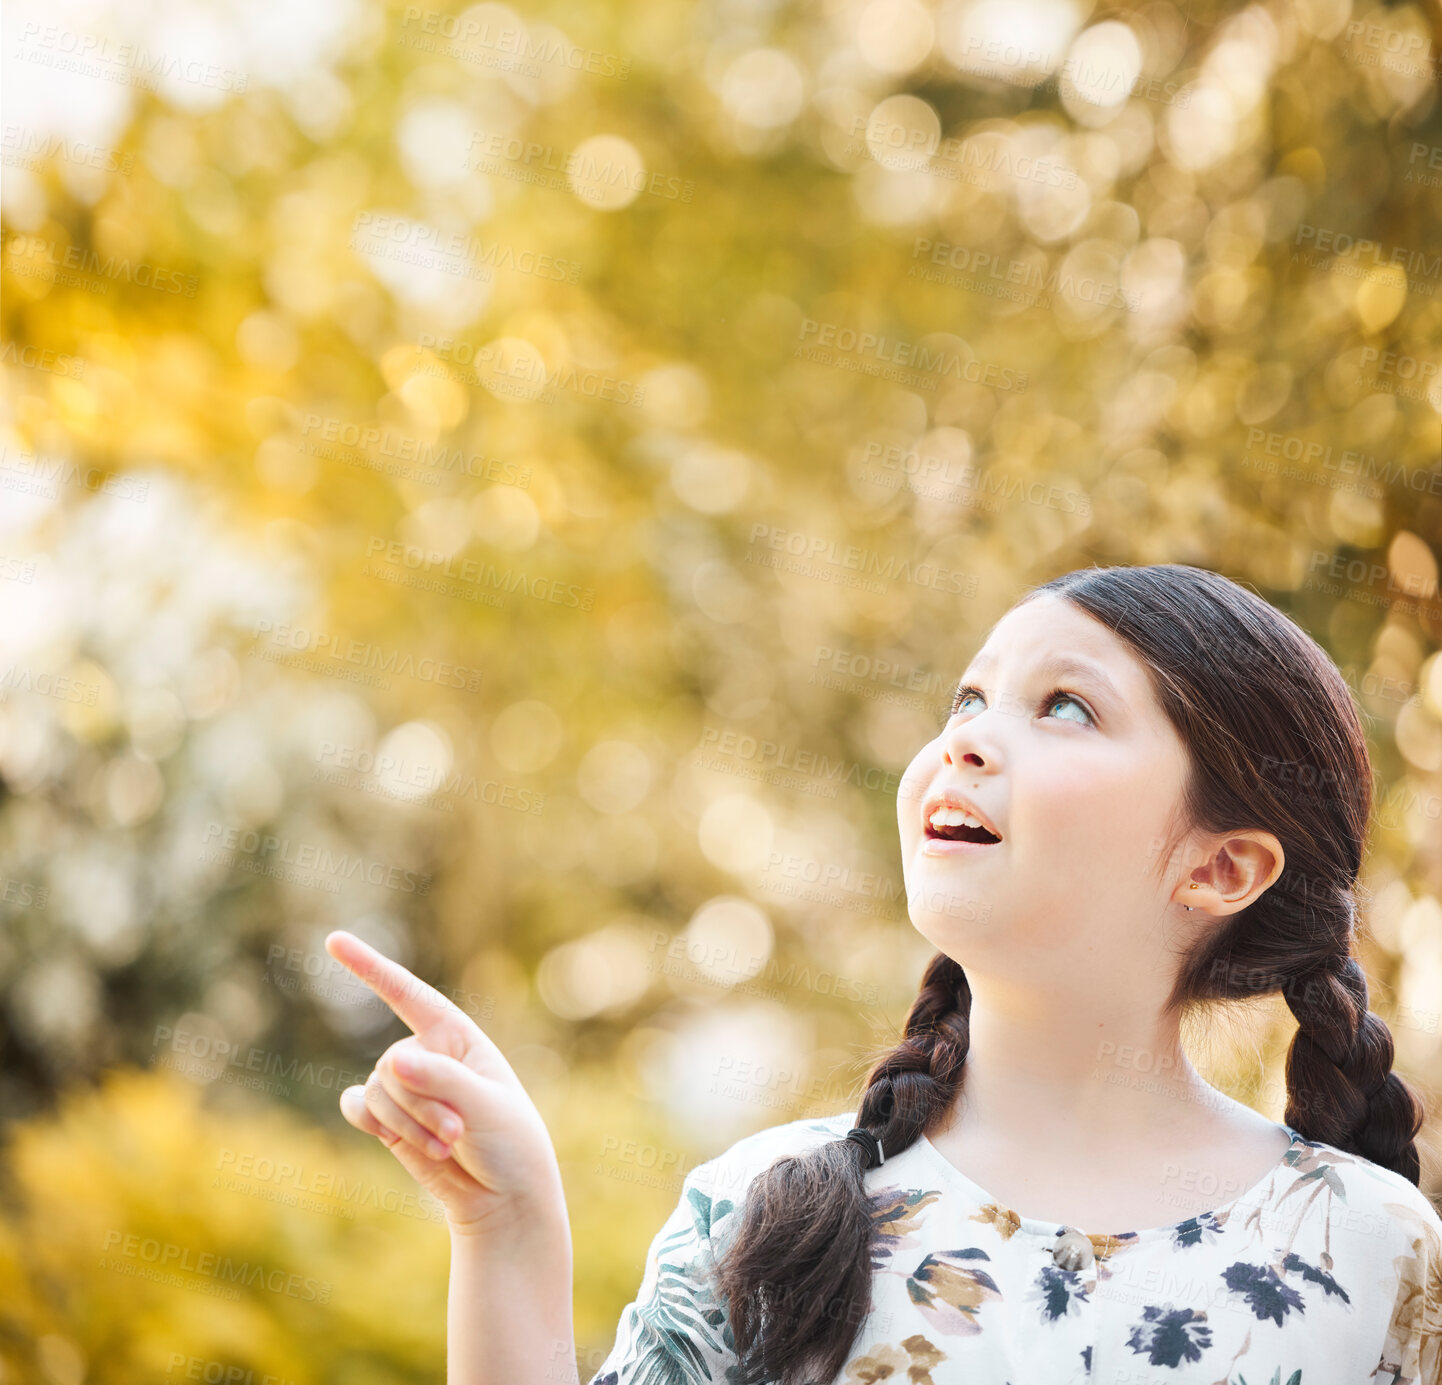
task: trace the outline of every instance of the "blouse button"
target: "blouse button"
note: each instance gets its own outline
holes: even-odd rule
[[[1059,1237],[1054,1250],[1054,1261],[1061,1268],[1071,1271],[1083,1269],[1091,1265],[1094,1259],[1094,1251],[1089,1238],[1077,1228],[1067,1228]]]

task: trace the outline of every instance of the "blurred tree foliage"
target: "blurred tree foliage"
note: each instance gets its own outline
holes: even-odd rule
[[[1436,553],[1442,536],[1439,17],[1436,7],[1288,0],[1245,6],[1091,5],[1085,0],[863,0],[812,7],[556,5],[530,10],[310,0],[305,6],[180,7],[164,26],[121,7],[19,4],[7,12],[0,489],[0,1108],[13,1125],[6,1359],[25,1378],[15,1336],[35,1332],[49,1380],[124,1378],[176,1348],[298,1379],[409,1379],[439,1363],[444,1248],[420,1221],[342,1223],[210,1196],[210,1153],[227,1142],[370,1169],[335,1109],[338,1071],[363,1072],[399,1030],[329,967],[319,939],[346,925],[451,992],[512,1056],[562,1146],[577,1231],[580,1335],[592,1353],[608,1336],[684,1167],[753,1127],[849,1104],[861,1052],[900,1023],[927,951],[908,925],[894,850],[894,776],[937,727],[954,675],[984,630],[1028,584],[1086,563],[1191,562],[1251,583],[1329,646],[1368,712],[1379,779],[1366,959],[1409,1077],[1437,1081],[1442,955],[1442,670]],[[327,1307],[262,1290],[236,1304],[93,1269],[99,1227],[288,1264],[337,1286]],[[1269,1067],[1256,1088],[1246,1055],[1216,1055],[1213,1080],[1280,1112],[1284,1013],[1255,1035]],[[389,1336],[375,1295],[415,1298]],[[365,1355],[341,1358],[324,1313]]]
[[[192,1359],[284,1380],[422,1381],[443,1376],[447,1237],[439,1204],[419,1202],[415,1184],[382,1149],[314,1130],[282,1106],[246,1114],[205,1112],[198,1088],[179,1077],[117,1072],[100,1090],[68,1093],[58,1119],[19,1125],[9,1157],[15,1185],[26,1197],[23,1213],[4,1227],[1,1256],[8,1288],[0,1315],[0,1354],[10,1379],[33,1379],[18,1343],[38,1343],[41,1362],[79,1355],[88,1382],[185,1379]]]

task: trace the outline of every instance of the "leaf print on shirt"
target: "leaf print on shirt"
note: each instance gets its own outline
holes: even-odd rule
[[[1148,1355],[1149,1364],[1176,1367],[1184,1360],[1194,1362],[1200,1359],[1202,1351],[1212,1345],[1210,1328],[1205,1311],[1148,1304],[1143,1310],[1143,1322],[1135,1326],[1126,1343],[1135,1353]]]
[[[906,1288],[912,1302],[936,1330],[947,1335],[973,1335],[982,1331],[983,1324],[977,1320],[979,1311],[985,1303],[1003,1298],[993,1277],[975,1262],[991,1260],[979,1247],[929,1253],[906,1280]]]
[[[888,1185],[875,1190],[869,1197],[872,1221],[871,1246],[871,1263],[875,1270],[888,1269],[901,1252],[919,1248],[921,1240],[922,1213],[942,1196],[940,1190],[925,1190],[903,1189],[895,1185]]]
[[[1345,1165],[1356,1165],[1357,1160],[1330,1148],[1324,1149],[1320,1143],[1300,1137],[1294,1140],[1282,1158],[1281,1165],[1269,1180],[1261,1198],[1247,1213],[1241,1225],[1255,1245],[1265,1242],[1268,1236],[1264,1220],[1276,1221],[1286,1209],[1295,1219],[1285,1250],[1290,1248],[1292,1239],[1301,1232],[1303,1221],[1314,1211],[1329,1238],[1333,1199],[1347,1201],[1343,1181],[1337,1169]],[[1276,1190],[1278,1179],[1291,1177],[1292,1182],[1278,1194]]]
[[[640,1315],[655,1331],[659,1343],[641,1364],[634,1378],[638,1385],[698,1385],[711,1379],[705,1358],[697,1345],[698,1339],[716,1352],[722,1351],[722,1344],[716,1333],[723,1325],[724,1313],[710,1302],[709,1295],[698,1303],[692,1290],[690,1267],[663,1263],[660,1267],[656,1291],[651,1301],[639,1310]]]
[[[713,1378],[700,1344],[717,1353],[735,1350],[725,1312],[714,1298],[705,1266],[705,1242],[711,1231],[713,1212],[718,1218],[732,1211],[731,1201],[713,1202],[707,1194],[694,1187],[686,1189],[693,1225],[670,1234],[659,1246],[657,1278],[651,1296],[636,1306],[637,1317],[649,1327],[653,1344],[639,1357],[634,1372],[627,1375],[628,1385],[703,1385]],[[598,1385],[609,1385],[604,1376]]]
[[[1299,1177],[1278,1199],[1279,1203],[1320,1182],[1345,1203],[1345,1189],[1337,1168],[1341,1166],[1355,1164],[1356,1160],[1334,1149],[1324,1149],[1316,1142],[1302,1139],[1295,1141],[1283,1157],[1283,1162],[1298,1172]]]
[[[1306,1282],[1317,1283],[1323,1287],[1327,1294],[1340,1296],[1343,1302],[1350,1304],[1351,1298],[1332,1275],[1321,1269],[1310,1265],[1294,1253],[1288,1253],[1282,1262],[1283,1271],[1294,1271],[1300,1273]]]
[[[1053,1322],[1071,1315],[1080,1315],[1083,1305],[1087,1303],[1090,1290],[1080,1271],[1067,1270],[1055,1265],[1041,1267],[1026,1296],[1026,1302],[1040,1305],[1040,1315],[1045,1322]]]
[[[1208,1210],[1184,1221],[1173,1229],[1172,1244],[1179,1248],[1213,1244],[1225,1229],[1227,1218],[1225,1213],[1219,1216]]]
[[[990,1202],[982,1206],[979,1211],[973,1214],[969,1219],[985,1225],[993,1226],[1004,1242],[1009,1240],[1020,1228],[1020,1219],[1017,1213],[994,1202]]]
[[[904,1339],[900,1345],[881,1344],[865,1355],[849,1360],[838,1385],[880,1385],[884,1382],[892,1382],[896,1385],[939,1385],[930,1372],[948,1356],[919,1332]]]
[[[1229,1291],[1245,1298],[1259,1320],[1271,1320],[1281,1327],[1287,1314],[1293,1309],[1305,1314],[1305,1304],[1300,1294],[1283,1281],[1272,1266],[1236,1261],[1220,1274]]]
[[[712,1199],[698,1188],[693,1187],[687,1190],[688,1199],[692,1208],[693,1222],[698,1239],[711,1234],[715,1224],[731,1214],[735,1209],[731,1200],[723,1199],[713,1204]]]
[[[1397,1300],[1374,1378],[1402,1385],[1414,1385],[1442,1377],[1442,1237],[1410,1206],[1390,1201],[1383,1206],[1389,1214],[1408,1225],[1415,1232],[1409,1251],[1393,1258],[1398,1288]]]

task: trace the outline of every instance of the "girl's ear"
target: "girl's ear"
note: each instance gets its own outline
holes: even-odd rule
[[[1285,854],[1279,839],[1272,833],[1259,828],[1216,835],[1211,842],[1211,854],[1206,864],[1192,869],[1186,882],[1177,887],[1172,899],[1190,908],[1219,916],[1235,914],[1255,902],[1281,875],[1285,866]]]

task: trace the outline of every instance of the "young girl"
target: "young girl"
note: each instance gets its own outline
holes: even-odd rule
[[[1372,775],[1360,718],[1337,667],[1297,625],[1243,587],[1201,568],[1164,565],[1076,570],[1032,590],[997,622],[960,682],[947,722],[907,767],[896,801],[910,922],[935,948],[898,1045],[873,1065],[855,1111],[780,1125],[749,1136],[687,1174],[678,1206],[651,1244],[641,1285],[593,1385],[674,1385],[830,1382],[848,1385],[1438,1385],[1442,1380],[1442,1220],[1418,1186],[1421,1105],[1395,1073],[1389,1028],[1368,1010],[1354,902],[1371,805]],[[497,1047],[455,1006],[349,934],[329,936],[330,952],[368,981],[412,1029],[340,1103],[348,1121],[381,1139],[447,1210],[453,1253],[449,1322],[450,1382],[520,1385],[575,1381],[569,1230],[559,1168],[542,1121]],[[1191,1065],[1180,1040],[1182,1018],[1279,991],[1299,1024],[1287,1055],[1285,1123],[1277,1124],[1208,1085]]]

